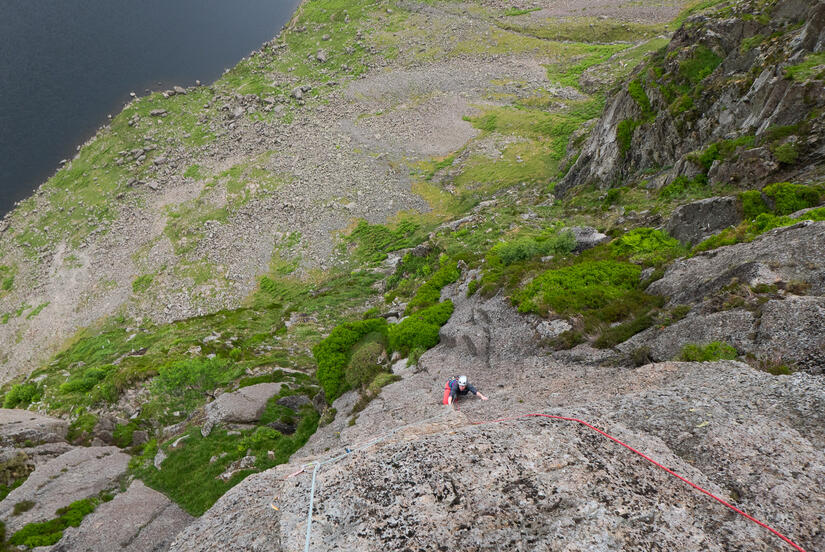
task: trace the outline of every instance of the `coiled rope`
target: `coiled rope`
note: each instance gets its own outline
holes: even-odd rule
[[[798,552],[806,552],[802,547],[789,538],[770,526],[748,514],[707,490],[694,483],[629,445],[587,422],[577,418],[559,416],[542,413],[529,413],[516,416],[484,421],[476,421],[470,420],[470,425],[481,425],[543,417],[551,419],[578,423],[596,432],[636,454],[661,469],[740,515],[762,527],[778,537]],[[362,451],[388,438],[400,430],[416,425],[421,425],[435,420],[444,416],[447,411],[437,416],[416,423],[398,427],[384,435],[354,449],[347,449],[345,453],[327,460],[308,464],[284,479],[288,479],[301,473],[308,467],[314,465],[311,487],[304,552],[309,552],[314,494],[316,486],[316,475],[321,466],[339,461],[351,454]]]

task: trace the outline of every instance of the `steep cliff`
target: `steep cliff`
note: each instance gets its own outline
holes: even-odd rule
[[[719,188],[730,186],[752,189],[780,180],[814,181],[823,178],[821,164],[825,156],[825,92],[823,86],[825,56],[825,3],[781,0],[776,2],[742,2],[724,3],[710,13],[688,17],[668,45],[638,67],[629,80],[615,92],[572,168],[555,190],[564,195],[577,187],[595,185],[601,188],[636,184],[642,181],[657,189],[682,176]]]

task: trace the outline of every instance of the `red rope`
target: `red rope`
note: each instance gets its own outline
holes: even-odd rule
[[[485,421],[471,421],[472,425],[479,425],[517,420],[530,417],[542,417],[579,423],[597,432],[607,438],[631,451],[697,490],[710,497],[728,508],[768,530],[799,552],[806,552],[803,548],[787,537],[771,527],[751,516],[703,488],[692,482],[644,454],[616,438],[586,422],[576,418],[565,417],[539,413],[531,413],[514,417]]]

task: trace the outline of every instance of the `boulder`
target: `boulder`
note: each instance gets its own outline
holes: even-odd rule
[[[118,495],[111,501],[100,505],[96,510],[85,518],[79,527],[66,529],[63,538],[53,547],[51,552],[93,552],[108,551],[135,552],[158,552],[166,550],[175,536],[195,519],[162,494],[147,487],[140,481],[133,481],[127,491]]]
[[[57,509],[67,506],[75,501],[95,495],[116,485],[118,480],[127,470],[130,457],[122,452],[116,447],[79,447],[63,454],[38,467],[21,486],[11,492],[0,504],[0,519],[5,519],[8,535],[29,523],[53,519]],[[11,515],[14,505],[22,501],[33,501],[34,505],[31,509],[16,516]]]
[[[568,229],[574,236],[576,243],[574,251],[578,252],[595,247],[600,244],[610,240],[608,236],[599,232],[594,228],[584,226],[586,227],[571,227]]]
[[[313,403],[306,395],[289,395],[278,399],[277,404],[288,408],[295,411],[299,410],[302,406]]]
[[[728,227],[738,224],[742,219],[737,199],[733,197],[715,197],[697,201],[678,207],[666,224],[665,228],[669,234],[684,244],[693,245],[714,234]]]
[[[268,400],[280,391],[282,383],[262,383],[242,388],[237,391],[220,395],[215,401],[206,405],[205,409],[207,421],[213,424],[222,423],[252,423],[258,421],[265,410]]]
[[[68,421],[43,415],[25,410],[15,409],[0,409],[0,445],[13,446],[33,446],[46,443],[64,442],[68,431]]]
[[[713,184],[728,185],[732,184],[750,188],[755,182],[757,186],[768,181],[770,177],[778,171],[779,165],[774,159],[768,147],[760,147],[746,150],[739,155],[734,160],[726,161],[714,161],[708,172],[708,179]]]

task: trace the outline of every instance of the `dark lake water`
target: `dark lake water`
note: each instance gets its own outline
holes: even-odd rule
[[[0,217],[12,208],[14,202],[24,198],[55,171],[61,159],[73,157],[76,146],[87,140],[106,119],[107,115],[119,112],[131,91],[143,96],[146,89],[159,90],[177,84],[188,86],[199,80],[208,84],[264,42],[273,38],[290,17],[301,0],[0,0]]]

